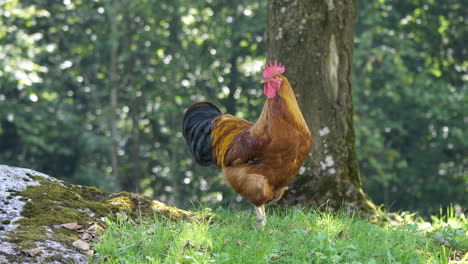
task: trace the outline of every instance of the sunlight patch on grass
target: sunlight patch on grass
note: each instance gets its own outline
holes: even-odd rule
[[[434,236],[439,231],[444,239],[454,230],[460,234],[466,234],[466,220],[458,217],[457,224],[465,228],[446,231],[439,229],[427,233],[415,223],[407,223],[399,225],[383,224],[379,225],[372,223],[365,219],[342,213],[335,215],[328,213],[306,210],[280,210],[268,212],[268,222],[264,230],[258,229],[252,212],[233,212],[219,209],[214,212],[212,220],[203,222],[189,221],[175,222],[157,217],[146,221],[140,220],[134,221],[124,215],[113,221],[107,221],[108,228],[102,236],[103,242],[94,246],[98,254],[91,259],[92,264],[105,260],[111,263],[370,263],[451,263],[446,259],[455,254],[467,254],[460,246],[464,246],[462,237],[452,237],[451,245],[445,245]],[[446,228],[447,226],[433,221],[433,224]]]

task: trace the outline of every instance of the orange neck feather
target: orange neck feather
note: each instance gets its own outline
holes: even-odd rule
[[[270,121],[275,120],[281,116],[286,116],[280,113],[282,111],[287,111],[288,113],[286,119],[277,120],[282,124],[277,124],[284,126],[284,121],[291,121],[299,128],[309,130],[297,102],[296,97],[293,90],[286,77],[280,75],[283,81],[281,86],[276,97],[272,99],[267,99],[261,114],[254,127],[253,130],[257,130],[264,129],[265,127],[273,125]]]

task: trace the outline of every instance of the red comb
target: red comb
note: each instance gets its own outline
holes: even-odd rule
[[[266,79],[272,77],[273,74],[276,73],[284,73],[285,69],[285,67],[275,61],[274,64],[270,61],[265,68],[265,69],[263,72],[263,78]]]

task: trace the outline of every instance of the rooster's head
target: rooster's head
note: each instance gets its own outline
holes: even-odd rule
[[[264,94],[269,98],[275,98],[281,86],[283,79],[282,81],[281,74],[285,72],[285,67],[275,61],[274,64],[271,62],[266,66],[263,72],[263,78],[262,83],[264,83]]]

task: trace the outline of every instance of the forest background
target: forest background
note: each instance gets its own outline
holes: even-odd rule
[[[139,0],[90,1],[2,0],[0,4],[0,164],[31,168],[76,183],[97,186],[108,191],[125,190],[141,193],[184,208],[201,203],[211,206],[242,206],[242,199],[222,183],[222,177],[218,170],[195,165],[181,134],[181,120],[184,110],[195,101],[208,100],[220,106],[223,110],[255,122],[265,101],[260,83],[262,69],[266,61],[267,2],[263,1]],[[467,6],[460,0],[430,1],[377,0],[369,2],[359,1],[354,54],[353,96],[357,151],[364,189],[376,204],[383,204],[391,210],[413,210],[427,216],[450,204],[468,207],[467,134],[468,33]]]

